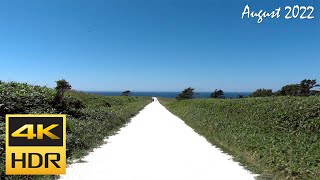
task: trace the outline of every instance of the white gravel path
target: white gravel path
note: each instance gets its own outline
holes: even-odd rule
[[[206,141],[206,139],[196,133],[180,119],[168,111],[156,100],[147,106],[135,117],[131,121],[128,125],[120,130],[118,134],[111,137],[107,140],[108,143],[96,149],[82,160],[86,162],[72,164],[67,169],[67,175],[62,175],[60,179],[81,180],[79,179],[88,180],[102,179],[109,180],[220,180],[245,180],[254,179],[254,175],[232,160],[230,156],[225,154],[215,147]]]

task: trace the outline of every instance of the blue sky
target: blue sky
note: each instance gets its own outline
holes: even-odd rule
[[[74,88],[79,90],[118,91],[129,89],[135,91],[179,91],[192,85],[198,91],[211,91],[218,88],[228,91],[250,91],[260,88],[278,89],[285,84],[298,82],[305,78],[320,79],[320,50],[319,46],[320,38],[320,32],[319,1],[307,1],[237,0],[225,2],[214,0],[111,0],[30,0],[26,1],[16,0],[1,0],[0,5],[0,79],[6,81],[16,81],[53,87],[57,79],[64,78],[70,82]],[[270,11],[280,6],[284,9],[285,5],[312,5],[316,8],[314,13],[315,19],[311,20],[299,20],[267,19],[261,24],[257,24],[255,19],[240,19],[243,8],[247,4],[256,10],[264,9]]]

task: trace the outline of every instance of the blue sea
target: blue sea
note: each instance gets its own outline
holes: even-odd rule
[[[131,95],[134,96],[141,96],[156,97],[173,98],[177,97],[178,94],[180,94],[180,92],[131,92]],[[236,98],[240,95],[244,96],[245,97],[249,96],[252,93],[250,92],[226,92],[224,93],[226,98]],[[101,95],[108,96],[119,96],[123,93],[121,92],[116,92],[98,91],[91,91],[89,92],[86,93]],[[196,94],[195,98],[209,98],[211,93],[212,92],[197,92],[197,96]]]

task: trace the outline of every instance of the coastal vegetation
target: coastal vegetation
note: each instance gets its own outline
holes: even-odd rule
[[[131,94],[132,94],[130,90],[125,90],[127,91],[122,92],[121,96],[131,96]]]
[[[319,179],[320,175],[320,138],[319,134],[320,130],[320,99],[319,92],[314,88],[320,86],[316,84],[316,80],[303,80],[300,84],[286,85],[277,92],[267,89],[259,89],[247,98],[225,99],[205,99],[177,100],[165,98],[160,98],[160,102],[168,108],[168,110],[181,118],[192,128],[201,135],[203,135],[208,141],[234,156],[235,159],[240,162],[248,168],[261,175],[260,178],[281,179]],[[217,94],[217,90],[212,94]]]
[[[258,89],[249,96],[254,97],[267,97],[272,96],[274,95],[272,91],[272,89]]]
[[[295,84],[291,84],[283,86],[279,91],[273,92],[272,89],[266,89],[262,88],[258,89],[251,94],[250,97],[260,97],[281,96],[307,96],[320,95],[320,91],[315,89],[316,88],[320,86],[320,84],[317,84],[317,80],[305,79],[300,82],[301,83]],[[185,89],[176,97],[177,100],[192,99],[194,98],[197,93],[195,92],[195,88],[190,87]],[[210,94],[210,98],[225,98],[224,91],[220,89],[216,89]],[[239,93],[238,98],[244,98],[244,96],[240,94]]]
[[[276,95],[280,95],[285,96],[283,95],[298,96],[309,96],[317,94],[319,94],[319,91],[313,89],[320,86],[317,82],[316,80],[305,79],[300,82],[300,84],[290,84],[282,87],[281,90],[278,91],[274,94]]]
[[[159,98],[160,102],[166,106],[170,111],[182,119],[197,132],[205,137],[208,141],[234,156],[234,158],[253,171],[265,178],[286,179],[318,179],[320,170],[320,92],[315,88],[320,87],[315,80],[306,79],[297,84],[284,85],[280,90],[274,92],[270,89],[257,89],[250,97],[239,96],[233,99],[225,98],[223,90],[216,90],[211,94],[211,98],[201,99],[194,99],[196,93],[194,88],[190,87],[185,89],[174,99]],[[130,91],[123,91],[122,96],[112,97],[89,94],[72,90],[70,83],[63,79],[58,81],[55,89],[29,85],[24,83],[8,82],[0,82],[0,179],[29,179],[40,178],[36,176],[4,176],[5,138],[5,114],[67,114],[67,155],[69,162],[82,157],[89,151],[103,143],[105,137],[112,135],[124,125],[146,105],[151,101],[149,97],[132,97]],[[52,176],[39,176],[47,179],[55,178]]]
[[[195,98],[193,97],[197,94],[193,91],[196,89],[190,87],[185,89],[176,97],[177,100],[190,99]]]
[[[277,96],[310,96],[314,95],[319,94],[319,90],[315,90],[315,88],[320,86],[317,82],[316,80],[306,79],[305,79],[300,82],[301,83],[295,84],[291,84],[283,86],[281,89],[275,92],[274,92],[270,89],[259,89],[252,93],[251,97],[258,97]]]
[[[145,97],[111,97],[88,94],[71,90],[71,86],[66,80],[59,80],[55,89],[37,86],[32,86],[24,83],[8,82],[0,82],[0,175],[0,179],[44,179],[42,178],[50,179],[55,177],[49,176],[5,176],[5,126],[5,114],[67,114],[67,156],[69,161],[83,157],[89,151],[103,143],[105,138],[112,135],[128,122],[136,114],[146,105],[150,102],[150,99]]]
[[[195,99],[183,101],[177,101],[173,99],[160,99],[160,102],[166,106],[170,111],[181,118],[192,128],[201,135],[203,135],[208,141],[234,156],[239,161],[250,169],[257,173],[261,173],[263,177],[267,177],[279,179],[319,179],[320,175],[320,138],[319,134],[320,128],[320,96],[313,96],[311,97],[280,97],[229,99]]]
[[[216,89],[212,94],[211,92],[210,98],[225,98],[224,93],[222,90],[218,90]]]

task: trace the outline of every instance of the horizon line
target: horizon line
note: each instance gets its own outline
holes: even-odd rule
[[[123,90],[119,91],[113,91],[115,90],[110,91],[106,90],[100,91],[102,90],[77,90],[75,91],[91,92],[124,92]],[[175,92],[173,93],[180,92],[182,91],[130,91],[133,92],[144,92],[159,93],[170,93]],[[225,91],[223,92],[232,93],[251,93],[254,91]],[[197,93],[210,93],[214,91],[212,91],[194,91]]]

